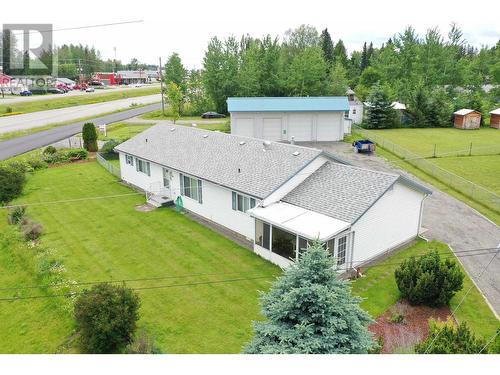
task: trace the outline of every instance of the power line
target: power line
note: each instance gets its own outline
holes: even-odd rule
[[[131,21],[125,21],[112,23],[98,24],[82,26],[71,27],[55,29],[54,28],[46,30],[44,30],[28,31],[27,34],[46,33],[50,33],[58,31],[66,31],[84,29],[102,27],[104,27],[122,25],[128,24],[141,23],[145,21],[143,20],[133,20]],[[11,35],[23,35],[26,33],[22,32],[20,33],[11,33]]]
[[[136,195],[142,195],[142,193],[136,192],[132,192],[134,193],[129,193],[113,195],[105,196],[99,196],[79,198],[62,200],[54,201],[38,202],[12,205],[0,206],[0,209],[6,209],[20,207],[36,206],[50,204],[68,203],[77,202],[88,200],[95,200],[102,199],[115,198]]]
[[[158,289],[163,289],[181,287],[185,287],[202,285],[217,284],[234,282],[264,279],[272,278],[272,276],[258,276],[260,277],[242,278],[237,278],[221,280],[208,281],[187,283],[183,284],[174,284],[155,286],[144,287],[130,288],[131,290],[138,291]],[[66,297],[70,297],[83,294],[85,292],[76,292],[72,293],[66,293],[47,295],[40,295],[32,296],[18,297],[0,298],[0,302],[4,302],[24,300],[30,300],[50,298]]]
[[[92,285],[96,284],[109,283],[125,283],[129,282],[150,281],[172,279],[195,277],[213,276],[232,275],[243,275],[248,276],[252,274],[244,274],[234,271],[236,272],[203,273],[187,274],[184,275],[148,277],[142,278],[107,280],[92,281],[76,282],[71,285],[75,286]],[[66,284],[43,284],[0,288],[0,291],[7,291],[20,290],[33,289],[56,288]]]
[[[194,277],[213,276],[232,275],[230,274],[243,275],[252,275],[250,274],[243,274],[239,272],[220,272],[218,273],[200,273],[171,276],[156,276],[140,278],[103,280],[75,282],[73,285],[77,286],[86,285],[91,285],[103,283],[120,283],[131,282],[148,281],[183,278]],[[56,288],[65,284],[38,284],[34,285],[30,285],[11,287],[6,287],[0,288],[0,291],[9,291],[34,289]],[[476,254],[455,255],[453,254],[439,254],[442,255],[449,255],[442,259],[449,259],[457,257],[464,257],[491,254],[491,251],[486,253]],[[391,265],[401,265],[405,261],[388,263],[370,266],[366,268]],[[462,251],[465,252],[483,251],[486,249],[471,249]],[[424,256],[427,254],[421,254],[420,256]],[[495,247],[490,249],[496,249]]]
[[[452,312],[452,314],[454,317],[456,312],[470,292],[475,286],[475,284],[471,282],[471,285],[458,304]],[[500,248],[497,248],[497,250],[494,255],[491,259],[482,270],[478,276],[476,280],[479,280],[483,275],[486,270],[493,261],[500,251]],[[433,339],[429,344],[424,353],[425,354],[429,353],[428,352],[432,347],[434,343],[440,335],[442,331],[442,330],[437,332],[437,333]]]
[[[488,341],[479,352],[478,354],[481,354],[493,341],[500,333],[500,329],[499,328],[496,332],[496,334],[492,337]]]

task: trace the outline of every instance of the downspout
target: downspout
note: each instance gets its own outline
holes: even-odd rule
[[[417,233],[416,237],[419,237],[420,233],[421,225],[422,224],[423,210],[424,202],[429,195],[427,193],[422,200],[420,206],[419,220],[418,221]]]

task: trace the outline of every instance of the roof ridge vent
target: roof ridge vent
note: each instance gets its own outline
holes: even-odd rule
[[[239,145],[244,145],[247,143],[245,141],[241,141],[240,140]]]
[[[294,151],[292,155],[295,156],[299,156],[300,154],[300,152],[299,151],[295,151],[295,153]]]
[[[175,129],[177,128],[174,127],[170,128],[171,133],[172,132],[176,130]]]
[[[202,137],[204,138],[208,138],[208,134],[204,134]]]

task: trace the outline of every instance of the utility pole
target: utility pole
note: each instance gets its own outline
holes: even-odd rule
[[[165,116],[164,99],[163,83],[162,68],[161,57],[159,57],[159,74],[161,89],[161,97],[162,111],[162,115]]]

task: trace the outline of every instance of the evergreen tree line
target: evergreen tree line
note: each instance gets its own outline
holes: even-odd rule
[[[466,43],[462,31],[453,23],[449,32],[445,38],[437,28],[429,29],[422,37],[411,27],[395,35],[379,48],[375,48],[371,42],[365,43],[361,51],[348,53],[342,40],[334,41],[326,28],[320,34],[314,27],[305,25],[286,32],[282,41],[277,37],[267,36],[256,38],[246,35],[238,39],[232,36],[224,40],[215,37],[210,40],[203,60],[202,87],[216,111],[226,112],[226,98],[232,96],[295,96],[344,95],[348,87],[352,87],[360,100],[367,101],[375,91],[382,91],[387,101],[399,101],[407,105],[410,126],[451,126],[452,111],[466,107],[482,111],[485,116],[499,102],[500,90],[494,87],[487,92],[485,85],[498,85],[500,81],[500,41],[493,47],[484,46],[479,49]],[[384,127],[397,126],[398,122],[397,116],[391,116],[395,120],[384,123]]]

